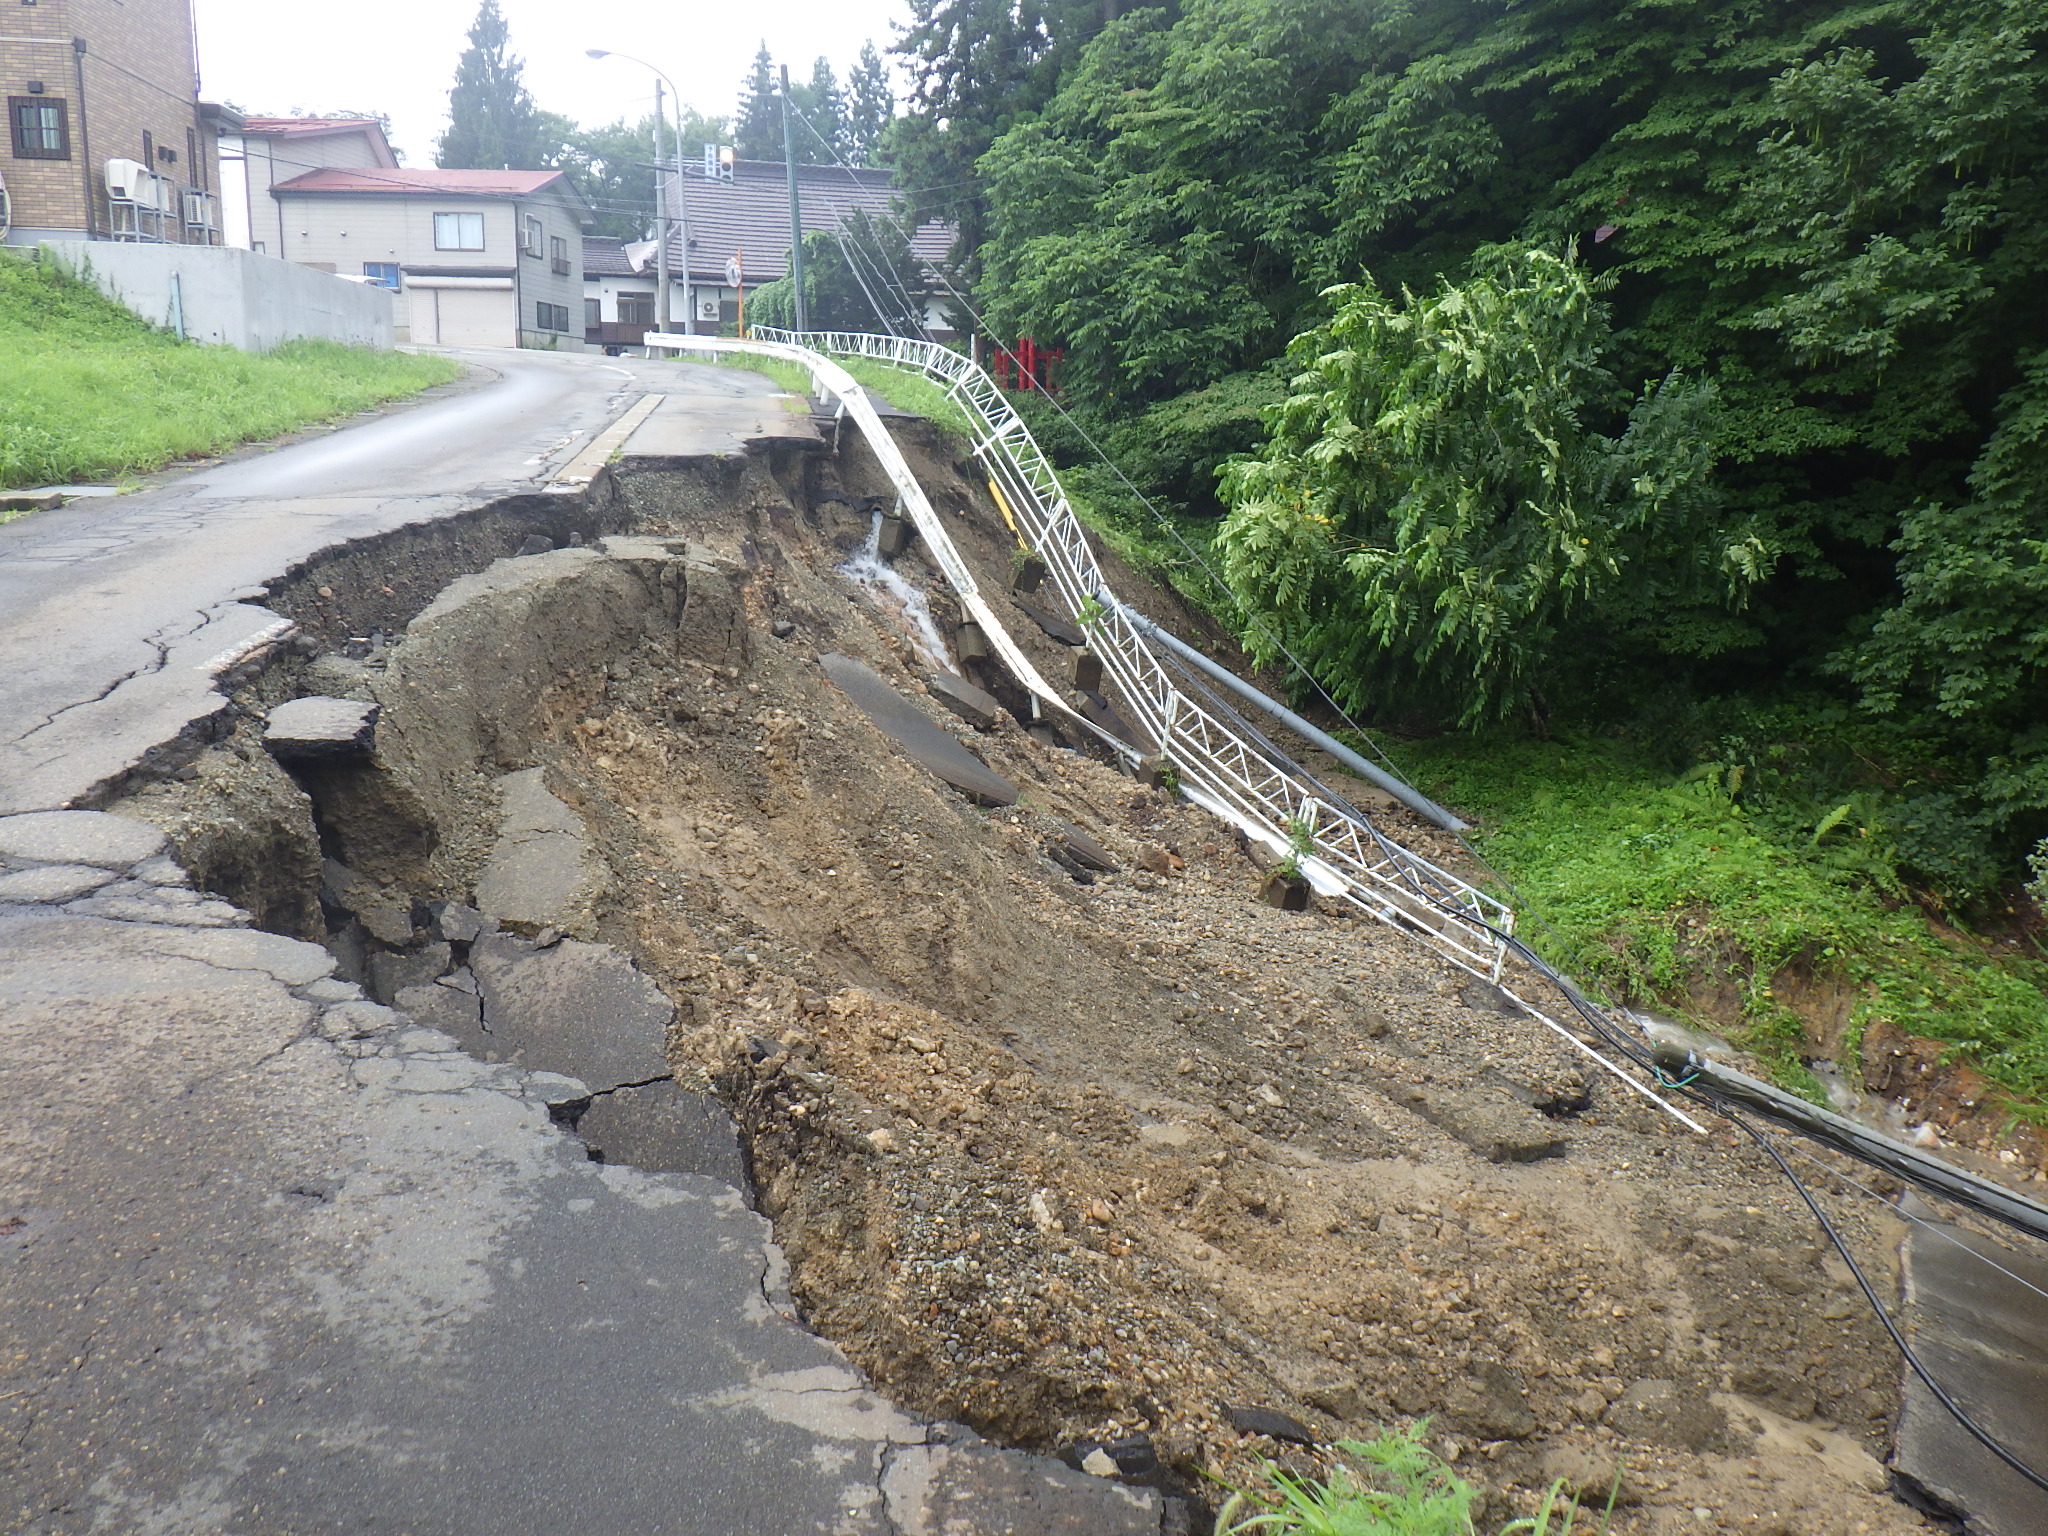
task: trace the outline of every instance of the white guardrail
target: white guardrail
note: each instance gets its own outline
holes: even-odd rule
[[[650,349],[766,355],[801,365],[853,417],[902,497],[903,506],[950,583],[1020,683],[1050,707],[1131,761],[1146,755],[1088,721],[1038,673],[995,613],[858,382],[826,354],[866,357],[921,374],[942,386],[974,426],[974,451],[1024,545],[1042,560],[1065,612],[1084,628],[1138,730],[1173,769],[1181,792],[1281,858],[1304,840],[1314,851],[1299,856],[1300,867],[1320,896],[1430,941],[1443,957],[1468,972],[1499,983],[1515,916],[1511,907],[1395,843],[1361,816],[1331,804],[1307,773],[1248,735],[1240,723],[1208,710],[1185,694],[1104,581],[1087,535],[1025,423],[987,374],[971,359],[939,344],[878,334],[756,332],[753,340],[652,333],[645,340]]]

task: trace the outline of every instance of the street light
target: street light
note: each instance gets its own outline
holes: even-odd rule
[[[676,98],[680,114],[681,97],[665,73],[646,60],[610,50],[591,48],[585,54],[596,61],[614,56],[647,67],[657,78],[653,133],[655,170],[655,208],[657,224],[656,270],[658,290],[657,322],[663,334],[672,329],[671,290],[667,241],[672,222],[681,232],[685,301],[684,334],[695,334],[694,309],[690,301],[690,280],[686,217],[680,211],[673,222],[668,215],[667,167],[663,149],[665,122],[663,86]],[[680,116],[676,148],[680,162]]]

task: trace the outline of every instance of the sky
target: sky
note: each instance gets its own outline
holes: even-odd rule
[[[908,12],[902,0],[762,0],[755,4],[599,4],[588,10],[556,0],[499,0],[537,105],[591,125],[640,116],[652,105],[653,75],[622,59],[590,60],[584,50],[600,47],[637,55],[667,73],[686,103],[706,113],[730,113],[759,44],[805,79],[818,55],[828,56],[842,80],[866,39],[886,54]],[[447,94],[478,0],[354,0],[348,5],[280,6],[276,0],[195,0],[203,99],[230,102],[254,114],[370,112],[389,115],[394,143],[409,166],[432,166],[434,141],[446,123]]]

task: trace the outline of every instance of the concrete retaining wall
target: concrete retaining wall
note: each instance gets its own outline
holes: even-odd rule
[[[321,339],[386,350],[393,345],[393,301],[387,290],[354,282],[262,254],[236,248],[59,240],[43,242],[41,249],[51,259],[152,323],[182,330],[190,340],[261,352],[294,339]]]

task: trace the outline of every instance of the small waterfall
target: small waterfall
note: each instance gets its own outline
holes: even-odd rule
[[[925,592],[879,556],[879,541],[884,514],[879,509],[874,512],[865,544],[837,567],[838,572],[859,586],[884,612],[895,617],[917,649],[931,666],[949,672],[954,670],[946,644],[933,619]]]

